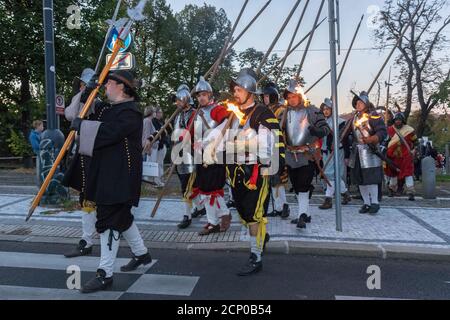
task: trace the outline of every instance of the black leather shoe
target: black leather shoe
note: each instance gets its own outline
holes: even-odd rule
[[[76,248],[69,252],[64,254],[65,257],[68,258],[72,258],[82,256],[90,255],[92,252],[92,247],[86,248],[87,244],[87,242],[86,241],[82,239],[79,243]]]
[[[201,216],[205,216],[206,214],[206,209],[204,208],[200,210],[196,209],[195,210],[192,214],[193,219],[194,218],[197,218]]]
[[[180,229],[184,229],[188,228],[191,224],[192,223],[192,219],[188,219],[190,218],[188,216],[184,216],[182,222],[178,224],[178,228]]]
[[[297,227],[299,229],[306,229],[306,222],[307,218],[308,218],[306,214],[302,214],[298,220]]]
[[[291,224],[298,224],[299,219],[293,219],[291,222]]]
[[[233,200],[229,200],[231,201],[228,201],[226,205],[227,205],[227,208],[232,209],[230,208],[235,208],[235,202]]]
[[[283,207],[283,209],[281,213],[281,217],[282,219],[286,219],[289,218],[290,214],[290,209],[288,204],[284,204]]]
[[[143,265],[147,265],[151,263],[152,261],[152,259],[149,253],[146,254],[138,257],[134,256],[127,265],[121,267],[121,271],[124,272],[130,272],[136,270],[139,266]]]
[[[267,217],[277,217],[281,215],[281,212],[276,210],[272,211],[272,212],[267,214]]]
[[[85,283],[80,290],[80,292],[85,294],[88,293],[92,293],[105,290],[112,286],[113,282],[113,278],[112,277],[108,278],[106,278],[106,273],[103,269],[98,269],[95,278],[92,279]]]
[[[370,209],[370,206],[368,205],[363,205],[361,209],[359,211],[360,214],[365,214],[369,213]]]
[[[262,260],[258,262],[256,262],[256,255],[252,253],[250,258],[245,265],[241,268],[237,274],[239,276],[249,276],[257,273],[261,271],[262,269]]]
[[[408,194],[408,200],[411,201],[415,201],[415,195],[413,193],[409,193],[411,194]]]
[[[342,194],[342,205],[347,205],[351,202],[352,198],[351,194],[347,190],[347,192]]]
[[[369,209],[369,214],[371,215],[375,215],[379,212],[380,208],[380,205],[378,204],[372,204]]]

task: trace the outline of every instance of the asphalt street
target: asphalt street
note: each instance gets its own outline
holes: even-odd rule
[[[99,247],[94,248],[93,256],[72,260],[63,258],[62,254],[72,246],[65,244],[20,243],[3,241],[0,245],[0,299],[91,299],[124,300],[129,299],[220,300],[317,300],[388,299],[450,299],[450,267],[449,263],[344,257],[269,254],[264,257],[264,267],[263,272],[247,278],[238,277],[235,273],[248,257],[247,253],[239,252],[213,251],[152,250],[153,264],[132,274],[116,273],[114,277],[114,285],[109,291],[93,295],[82,295],[75,290],[67,289],[68,274],[66,268],[71,265],[79,265],[81,272],[81,284],[94,276],[98,261]],[[127,248],[120,248],[118,267],[131,256]],[[368,289],[368,282],[377,288]],[[379,267],[379,275],[375,272]]]

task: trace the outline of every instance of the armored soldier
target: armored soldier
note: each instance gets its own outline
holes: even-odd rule
[[[226,180],[226,173],[224,164],[207,164],[203,155],[203,150],[208,148],[206,138],[209,132],[219,126],[228,116],[228,111],[224,106],[217,104],[214,100],[212,86],[201,76],[193,91],[199,103],[199,109],[194,123],[195,133],[195,141],[199,141],[194,146],[197,155],[196,159],[200,158],[202,164],[196,164],[196,186],[191,197],[195,197],[200,196],[201,201],[205,206],[208,222],[199,234],[201,236],[206,236],[210,234],[222,232],[227,230],[231,223],[231,215],[224,199],[224,188]]]
[[[374,215],[378,213],[380,208],[379,201],[379,189],[378,185],[382,183],[383,177],[383,163],[379,149],[379,145],[386,137],[386,127],[382,117],[377,114],[373,105],[369,100],[368,94],[364,91],[357,95],[353,98],[352,105],[356,110],[356,114],[352,120],[352,129],[346,139],[352,134],[352,151],[350,157],[349,166],[351,170],[352,183],[358,185],[364,202],[364,204],[360,211],[361,214],[369,214]]]
[[[252,70],[243,69],[236,79],[231,81],[230,88],[241,113],[241,117],[234,117],[227,139],[227,174],[231,184],[233,196],[237,210],[243,223],[249,230],[251,249],[250,259],[238,273],[242,277],[262,271],[262,253],[270,237],[266,231],[267,213],[269,202],[269,182],[270,176],[279,173],[280,168],[284,168],[285,147],[278,120],[273,113],[265,105],[256,103],[255,99],[259,92],[257,88],[256,75]],[[272,172],[267,168],[271,168]]]
[[[293,220],[292,223],[297,225],[297,228],[302,229],[306,228],[306,223],[311,223],[311,215],[309,214],[309,206],[310,194],[312,190],[312,183],[320,158],[321,143],[320,139],[331,133],[331,130],[326,121],[322,112],[316,107],[312,105],[307,101],[300,83],[295,80],[291,80],[288,88],[285,88],[284,97],[288,102],[288,110],[282,124],[285,131],[287,145],[286,160],[289,170],[289,176],[298,199],[298,218]]]
[[[175,99],[177,107],[182,110],[175,118],[173,124],[174,130],[172,134],[173,150],[172,157],[179,158],[175,161],[179,163],[176,167],[178,177],[180,181],[183,198],[185,205],[185,212],[182,220],[178,225],[178,229],[186,229],[192,224],[192,206],[194,203],[196,212],[195,217],[201,216],[206,214],[205,206],[200,204],[199,196],[193,198],[191,197],[195,184],[196,173],[193,158],[192,144],[194,135],[194,128],[192,124],[194,120],[195,111],[192,105],[192,100],[190,91],[187,85],[183,85],[178,88]],[[191,142],[187,144],[187,149],[183,146],[183,142],[190,138]],[[192,130],[188,131],[189,127]]]
[[[393,118],[394,123],[387,129],[388,136],[387,153],[387,157],[393,161],[400,170],[397,172],[386,165],[385,173],[389,178],[389,184],[388,186],[391,197],[398,191],[398,184],[399,180],[405,180],[406,190],[410,201],[415,201],[414,178],[413,180],[414,169],[414,156],[415,148],[418,144],[418,140],[413,127],[406,125],[406,120],[403,113],[397,113]]]
[[[323,162],[327,165],[324,169],[324,173],[330,182],[331,186],[326,186],[326,193],[324,203],[318,209],[324,210],[332,208],[332,202],[335,192],[334,152],[333,139],[334,132],[331,132],[328,136],[324,137],[321,150],[323,158]],[[347,205],[352,199],[345,182],[345,178],[347,174],[345,169],[350,155],[350,147],[346,144],[340,143],[339,150],[339,161],[338,165],[342,168],[341,173],[340,184],[342,195],[342,204]],[[326,98],[320,108],[326,119],[328,125],[331,129],[333,125],[332,113],[333,115],[333,103],[330,98]],[[338,117],[339,131],[339,138],[345,128],[346,122],[342,118]]]

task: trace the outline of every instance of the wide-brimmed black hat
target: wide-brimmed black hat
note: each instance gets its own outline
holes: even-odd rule
[[[106,79],[106,81],[110,79],[116,81],[120,83],[122,83],[132,91],[135,97],[136,96],[137,98],[137,91],[140,87],[141,86],[141,82],[136,78],[132,72],[125,70],[117,70],[109,73]]]

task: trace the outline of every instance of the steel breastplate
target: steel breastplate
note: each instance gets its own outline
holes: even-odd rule
[[[357,129],[355,125],[357,119],[356,115],[353,122],[353,128],[354,136],[356,139],[356,149],[358,153],[360,162],[361,168],[365,169],[381,167],[382,165],[382,161],[379,157],[374,154],[368,145],[361,142],[363,137],[363,135],[360,130]],[[370,132],[370,126],[368,122],[364,124],[363,130],[369,132]]]
[[[174,148],[176,146],[182,147],[181,143],[179,139],[181,135],[185,134],[185,131],[189,125],[189,121],[194,111],[195,110],[191,109],[185,112],[183,111],[175,117],[174,128],[174,134],[171,140],[175,142]],[[181,164],[177,164],[177,172],[180,174],[189,174],[193,172],[195,168],[193,156],[192,156],[191,152],[181,152]],[[190,150],[188,143],[185,147],[186,150]],[[177,156],[180,157],[180,154]]]
[[[200,132],[203,134],[208,130],[216,128],[219,124],[214,120],[212,118],[211,112],[217,105],[213,104],[206,107],[204,107],[200,109],[195,121],[195,126],[196,132]]]
[[[239,120],[235,116],[230,127],[228,139],[227,141],[232,142],[237,140],[242,141],[248,141],[256,138],[258,134],[255,130],[251,128],[250,123],[251,119],[247,119],[244,125],[241,125]],[[257,154],[258,150],[249,150],[252,152],[242,152],[242,150],[237,150],[236,146],[234,146],[235,160],[236,164],[248,164],[257,162]]]
[[[311,144],[317,140],[317,138],[313,137],[310,133],[308,129],[310,125],[308,117],[308,113],[306,109],[290,109],[287,114],[286,127],[286,136],[288,145],[292,147],[300,147],[309,144]]]

